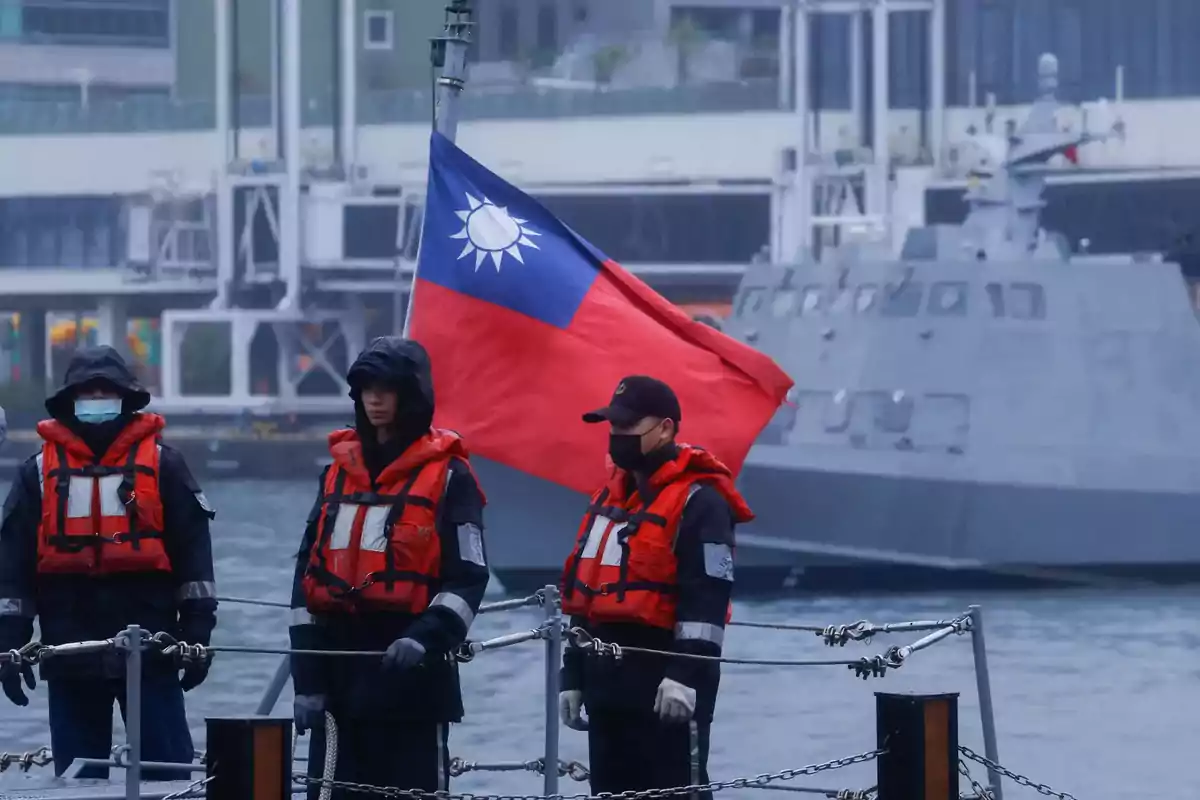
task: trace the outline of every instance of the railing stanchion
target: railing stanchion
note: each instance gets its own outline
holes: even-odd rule
[[[990,675],[987,658],[984,626],[981,605],[970,605],[969,610],[971,618],[971,637],[985,755],[994,763],[999,763],[999,759],[992,694],[990,686]],[[1003,800],[1000,776],[992,769],[988,767],[988,776],[989,786],[993,793],[994,800]]]
[[[290,677],[290,656],[286,655],[281,657],[280,662],[272,679],[261,698],[255,713],[261,716],[266,716],[271,714]]]
[[[548,584],[544,590],[544,605],[545,619],[548,626],[546,643],[544,783],[544,794],[548,796],[558,794],[559,740],[558,698],[560,690],[560,667],[562,659],[563,638],[561,604],[558,588]]]
[[[126,715],[125,723],[128,749],[127,753],[128,763],[126,770],[126,800],[138,800],[141,796],[142,687],[143,655],[142,629],[137,625],[130,625],[125,629],[126,663]]]

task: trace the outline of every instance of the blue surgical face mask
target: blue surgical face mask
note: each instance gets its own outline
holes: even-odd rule
[[[122,400],[118,398],[90,398],[75,400],[75,416],[81,423],[96,424],[113,420],[120,416],[122,409]]]

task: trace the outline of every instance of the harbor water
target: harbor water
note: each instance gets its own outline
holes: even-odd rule
[[[735,604],[735,619],[824,624],[952,617],[974,601],[984,607],[1001,761],[1012,769],[1083,800],[1173,800],[1188,793],[1177,782],[1200,737],[1200,591],[1091,591],[1006,595],[803,599]],[[715,780],[802,766],[870,750],[874,744],[874,691],[960,692],[960,743],[983,752],[969,638],[953,638],[913,656],[901,670],[863,682],[841,667],[792,668],[726,665],[712,740],[710,771]],[[219,591],[224,595],[286,600],[303,522],[317,487],[312,483],[232,482],[204,487],[219,512],[213,529]],[[468,718],[451,732],[452,755],[475,761],[531,760],[540,756],[543,713],[543,647],[530,644],[482,654],[462,668]],[[187,696],[198,748],[203,748],[204,715],[250,714],[278,663],[278,656],[217,655],[209,681]],[[831,651],[814,635],[733,627],[727,638],[726,655],[756,658],[812,658],[872,655],[916,635],[886,636]],[[287,646],[287,617],[282,609],[223,604],[214,643]],[[0,752],[26,751],[49,743],[44,686],[39,685],[28,708],[15,708],[0,697]],[[453,781],[454,791],[539,793],[541,779],[530,773],[471,773]],[[857,789],[873,786],[874,767],[868,763],[796,781],[797,785]],[[476,639],[537,626],[539,610],[481,616],[472,632]],[[586,761],[586,735],[562,729],[562,757]],[[35,768],[28,776],[11,769],[0,778],[3,787],[47,778],[50,768]],[[1034,797],[1034,790],[1005,784],[1007,798]],[[562,779],[564,793],[585,792],[587,786]],[[290,686],[275,711],[290,715]],[[762,795],[760,790],[737,790],[724,796]],[[972,774],[985,781],[984,768],[972,764]],[[561,548],[568,549],[571,532],[565,531]],[[113,743],[122,741],[118,718]]]

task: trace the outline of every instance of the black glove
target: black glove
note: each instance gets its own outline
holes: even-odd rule
[[[186,610],[180,614],[180,631],[183,641],[191,645],[208,646],[210,642],[211,626],[211,619],[205,615],[187,614]],[[211,655],[206,654],[205,659],[185,661],[182,665],[182,674],[179,684],[185,693],[202,684],[207,678],[211,664]]]
[[[385,668],[396,670],[402,670],[410,668],[419,664],[425,655],[426,651],[425,647],[415,640],[410,638],[402,638],[395,641],[389,646],[383,659]]]
[[[197,687],[203,683],[207,677],[209,672],[211,663],[210,659],[206,658],[204,660],[188,662],[184,665],[182,675],[180,679],[180,685],[183,691],[187,692]]]
[[[313,729],[324,726],[325,699],[324,695],[297,695],[294,699],[294,721],[297,735],[302,735]]]
[[[7,661],[0,666],[0,686],[6,696],[13,704],[23,707],[29,705],[29,699],[21,688],[22,678],[27,688],[31,691],[37,686],[32,666],[24,661],[18,662]]]

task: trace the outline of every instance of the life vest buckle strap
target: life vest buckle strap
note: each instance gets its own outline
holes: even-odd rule
[[[61,552],[74,554],[81,552],[87,548],[97,546],[104,542],[104,538],[94,534],[82,535],[56,534],[47,538],[47,542]]]
[[[604,516],[618,524],[629,521],[632,517],[629,511],[623,508],[616,506],[601,506],[598,512],[601,516]]]
[[[410,571],[390,569],[386,569],[368,573],[367,581],[362,588],[381,582],[392,583],[403,581],[428,585],[436,581],[433,577]]]

